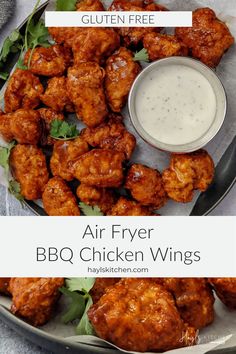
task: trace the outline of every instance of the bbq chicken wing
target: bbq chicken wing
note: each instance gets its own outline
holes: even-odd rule
[[[1,137],[7,142],[9,142],[14,139],[14,137],[10,129],[10,123],[12,114],[11,113],[5,114],[4,113],[0,111],[0,137]]]
[[[10,78],[8,82],[4,97],[5,105],[5,113],[13,112],[21,108],[30,109],[34,109],[39,105],[40,101],[40,97],[44,90],[42,85],[38,77],[34,76],[31,72],[26,70],[17,69]]]
[[[98,302],[101,297],[103,296],[108,288],[116,284],[120,279],[118,278],[96,278],[95,284],[94,285],[90,292],[91,295],[93,299],[93,303],[94,303]]]
[[[76,6],[78,12],[79,11],[105,11],[104,7],[100,0],[82,0],[78,2]]]
[[[175,305],[172,295],[161,286],[157,284],[151,279],[131,279],[123,279],[113,286],[107,289],[105,293],[96,304],[92,306],[88,312],[89,318],[98,336],[103,339],[112,342],[117,346],[125,350],[142,352],[151,351],[164,351],[195,344],[196,337],[196,331],[183,322]]]
[[[24,319],[31,324],[35,326],[41,326],[50,320],[53,313],[54,308],[58,299],[60,295],[59,288],[64,285],[64,278],[11,278],[9,288],[10,292],[12,296],[13,303],[11,309],[12,313]]]
[[[112,111],[116,112],[120,112],[126,103],[131,87],[135,79],[141,70],[141,68],[139,64],[133,60],[133,53],[127,49],[122,47],[108,59],[106,63],[106,71],[105,86],[107,98],[109,104]]]
[[[147,50],[149,57],[150,60],[153,61],[164,58],[174,56],[187,56],[188,54],[188,49],[186,45],[180,41],[177,37],[173,35],[163,34],[153,32],[145,35],[143,41],[144,48]]]
[[[62,178],[58,177],[53,177],[55,178],[50,179],[44,190],[42,198],[44,208],[46,212],[49,216],[80,216],[80,211],[75,197],[66,183]]]
[[[225,23],[219,20],[213,10],[209,8],[201,8],[193,11],[193,27],[189,28],[177,28],[176,33],[177,37],[190,49],[193,57],[200,60],[207,65],[211,67],[216,67],[219,63],[221,59],[224,54],[230,47],[234,43],[234,39]]]
[[[170,168],[163,172],[163,176],[164,187],[169,197],[175,201],[184,203],[191,202],[193,198],[194,190],[206,191],[209,186],[212,182],[214,177],[214,164],[212,159],[207,152],[203,150],[201,150],[188,154],[172,154]]]
[[[66,141],[58,141],[54,144],[53,153],[50,161],[50,165],[53,176],[57,176],[62,178],[67,181],[71,181],[74,179],[75,165],[79,157],[89,151],[88,143],[79,137],[74,140]]]
[[[41,137],[42,131],[42,126],[40,116],[38,112],[31,109],[20,109],[11,114],[10,123],[10,129],[15,139],[18,143],[23,144],[37,145]]]
[[[124,197],[120,197],[116,204],[113,206],[108,214],[111,216],[152,216],[154,215],[148,207],[146,207],[135,201],[129,200]]]
[[[41,119],[43,122],[44,126],[44,130],[43,135],[41,139],[41,144],[44,145],[53,145],[57,140],[52,138],[50,135],[51,124],[54,120],[58,120],[63,121],[65,117],[64,116],[63,114],[54,110],[50,108],[40,108],[38,111],[39,114]]]
[[[48,181],[49,177],[45,157],[41,149],[33,145],[22,145],[18,144],[12,151],[10,157],[10,166],[14,177],[20,184],[21,190],[21,194],[25,199],[30,200],[36,200],[42,198],[42,193]]]
[[[87,186],[87,185],[82,183],[77,189],[77,195],[81,202],[85,203],[87,205],[94,206],[98,206],[103,213],[107,215],[108,212],[115,203],[116,201],[116,197],[113,191],[113,190],[105,188],[99,188],[91,186]]]
[[[29,64],[29,69],[33,74],[38,75],[46,76],[50,77],[63,75],[65,71],[70,64],[72,59],[70,50],[69,49],[59,45],[54,45],[47,48],[43,47],[38,47],[34,49],[33,54],[30,49],[27,52],[24,59],[24,63],[27,67]]]
[[[0,278],[0,294],[9,295],[9,291],[8,287],[9,287],[10,278]],[[99,294],[99,289],[98,292]]]
[[[123,181],[124,176],[123,171],[123,162],[125,158],[124,154],[116,151],[106,150],[100,150],[94,149],[80,157],[75,165],[75,176],[80,182],[91,186],[109,188],[116,187],[120,187]]]
[[[236,309],[236,278],[211,278],[209,280],[215,291],[220,300],[228,307],[234,309]]]
[[[49,33],[53,39],[57,44],[65,44],[66,46],[71,48],[76,38],[82,31],[86,31],[86,28],[80,27],[48,27]]]
[[[87,126],[92,127],[98,126],[100,124],[104,121],[108,114],[105,95],[103,87],[103,82],[105,73],[103,69],[97,64],[92,62],[82,63],[79,65],[69,68],[68,73],[67,89],[68,89],[69,96],[75,106],[76,111],[78,118],[82,120]]]
[[[75,38],[72,47],[74,58],[74,64],[76,65],[82,62],[96,62],[102,65],[105,61],[105,59],[111,55],[120,45],[120,38],[116,31],[110,28],[86,28],[85,30],[80,32]]]
[[[153,207],[153,209],[157,209],[161,208],[165,204],[167,200],[167,196],[164,187],[161,174],[156,170],[140,164],[135,164],[129,169],[126,180],[125,188],[129,189],[133,198],[137,201],[143,205]]]
[[[130,133],[125,129],[125,127],[120,120],[110,119],[109,121],[102,124],[95,128],[88,128],[84,129],[81,133],[81,137],[86,141],[87,141],[89,145],[93,147],[97,147],[102,149],[113,150],[123,152],[128,160],[130,159],[136,145],[136,138]]]
[[[214,319],[214,297],[211,288],[205,279],[201,278],[164,278],[158,280],[167,290],[171,292],[175,299],[178,310],[183,320],[196,329],[200,329],[212,323]]]
[[[67,81],[66,77],[54,77],[50,79],[49,78],[45,92],[41,97],[41,101],[47,106],[51,108],[56,111],[60,112],[64,111],[69,112],[74,112],[74,108],[67,91]]]

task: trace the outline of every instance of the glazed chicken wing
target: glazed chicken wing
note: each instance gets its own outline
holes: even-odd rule
[[[28,50],[24,59],[24,63],[27,67],[29,64],[29,69],[33,74],[51,77],[63,75],[65,71],[70,64],[72,59],[70,50],[69,49],[59,45],[54,45],[47,48],[43,47],[36,47],[31,55],[31,50]]]
[[[86,63],[82,63],[79,65],[69,68],[68,73],[67,89],[68,89],[69,96],[75,106],[76,111],[78,118],[82,120],[86,125],[90,127],[94,127],[100,124],[104,121],[108,114],[105,95],[103,87],[104,74],[104,70],[97,64],[93,62]]]
[[[162,177],[163,177],[164,187],[169,197],[175,201],[184,203],[191,202],[193,198],[194,190],[206,191],[209,186],[212,182],[214,177],[214,164],[212,159],[208,153],[204,150],[200,150],[189,154],[172,154],[170,168],[165,170]]]
[[[74,108],[67,91],[67,86],[66,88],[67,81],[66,77],[54,77],[50,79],[49,78],[45,92],[41,97],[41,101],[47,106],[59,112],[65,111],[68,112],[74,112]]]
[[[133,60],[133,53],[127,49],[122,47],[108,59],[106,63],[106,71],[105,86],[107,98],[109,104],[111,109],[115,112],[120,112],[126,103],[131,87],[135,79],[141,70],[141,68],[139,64]]]
[[[94,147],[98,147],[102,149],[113,150],[123,152],[128,160],[130,159],[136,145],[136,138],[130,133],[125,129],[125,127],[120,120],[110,119],[109,121],[102,124],[95,128],[88,128],[84,129],[81,133],[82,138],[87,141],[90,146]]]
[[[196,331],[183,322],[179,314],[172,296],[162,286],[157,284],[152,279],[131,279],[123,279],[113,286],[107,289],[105,293],[96,304],[91,307],[88,313],[89,318],[98,336],[103,339],[113,343],[124,350],[141,352],[152,351],[163,351],[195,344],[196,337]]]
[[[39,113],[31,109],[20,109],[11,114],[10,123],[10,128],[11,132],[15,139],[18,143],[23,144],[37,145],[41,137],[42,131],[42,126]]]
[[[122,184],[124,175],[123,172],[123,162],[125,158],[124,154],[116,151],[106,150],[99,150],[95,149],[81,156],[78,160],[75,166],[75,177],[82,183],[86,184],[90,186],[110,188],[114,187],[118,187]]]
[[[99,188],[91,186],[87,186],[87,185],[82,183],[77,189],[77,195],[81,202],[91,206],[98,206],[103,213],[106,214],[116,202],[116,197],[113,191],[113,190],[105,188]]]
[[[41,139],[41,144],[44,145],[52,145],[58,140],[53,139],[50,135],[51,124],[54,120],[58,120],[63,121],[64,119],[64,115],[61,113],[54,110],[50,108],[41,108],[37,111],[40,115],[40,117],[44,124],[44,131],[43,136]]]
[[[62,178],[67,181],[72,181],[74,178],[75,164],[80,156],[88,152],[89,150],[88,143],[79,137],[74,140],[66,141],[58,141],[54,144],[53,153],[50,161],[50,165],[53,176],[57,176]]]
[[[150,209],[135,201],[129,200],[124,197],[120,197],[116,204],[112,207],[109,213],[110,216],[151,216],[155,215],[150,211]]]
[[[236,278],[212,278],[210,279],[209,279],[211,284],[214,288],[215,291],[217,295],[224,304],[228,307],[234,309],[236,309]]]
[[[39,105],[40,101],[40,96],[44,90],[42,85],[38,77],[34,76],[31,72],[26,70],[17,69],[10,78],[8,82],[7,88],[5,92],[4,98],[5,104],[5,112],[7,113],[15,111],[21,108],[30,109],[34,109]]]
[[[183,320],[196,329],[200,329],[212,323],[214,319],[214,298],[213,293],[209,285],[205,279],[201,278],[164,278],[156,280],[163,285],[166,289],[172,293],[175,299],[177,307]]]
[[[163,34],[153,32],[145,35],[143,41],[144,48],[147,50],[149,57],[150,60],[153,61],[164,58],[174,56],[187,56],[188,54],[188,49],[186,45],[180,41],[177,37],[173,35]]]
[[[94,303],[98,302],[100,298],[104,295],[107,289],[117,283],[120,279],[121,278],[96,278],[95,284],[90,292],[91,295],[93,299],[93,303]]]
[[[7,142],[9,142],[14,139],[14,137],[10,129],[10,123],[12,114],[11,113],[5,114],[4,113],[0,111],[0,137],[1,137]]]
[[[50,179],[44,190],[42,198],[44,208],[46,212],[49,216],[80,216],[80,211],[75,197],[63,179],[59,177],[55,177]]]
[[[103,11],[105,10],[103,5],[100,0],[82,0],[78,2],[76,6],[78,12],[79,11]]]
[[[96,62],[102,65],[107,57],[109,57],[120,45],[120,38],[116,31],[110,28],[101,28],[87,28],[79,33],[75,38],[73,42],[72,47],[74,58],[74,64],[76,65],[82,62]]]
[[[9,295],[9,290],[8,290],[10,279],[11,278],[0,278],[0,294]],[[99,290],[98,291],[99,293]]]
[[[20,184],[21,189],[21,193],[24,198],[28,200],[36,200],[41,198],[44,188],[48,181],[49,177],[46,164],[46,160],[42,150],[37,147],[33,145],[22,145],[18,144],[12,151],[10,157],[10,166],[13,174],[15,178]]]
[[[11,278],[9,288],[10,292],[12,296],[13,303],[11,309],[12,313],[24,319],[31,324],[35,326],[41,326],[48,322],[52,316],[55,305],[60,295],[59,290],[64,284],[64,278]]]
[[[200,60],[207,65],[211,67],[216,67],[219,63],[221,59],[224,54],[230,47],[234,43],[234,39],[225,23],[219,20],[213,10],[209,8],[201,8],[193,11],[193,27],[187,28],[177,28],[176,33],[177,37],[190,49],[193,57]]]
[[[156,170],[140,164],[135,164],[129,169],[126,180],[125,188],[129,189],[133,198],[143,205],[153,207],[153,209],[157,209],[161,208],[165,204],[167,200],[167,196],[164,188],[161,174]]]

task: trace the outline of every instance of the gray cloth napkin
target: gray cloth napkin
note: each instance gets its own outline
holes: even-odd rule
[[[2,28],[8,20],[12,15],[14,11],[15,7],[15,0],[0,0],[0,31]]]

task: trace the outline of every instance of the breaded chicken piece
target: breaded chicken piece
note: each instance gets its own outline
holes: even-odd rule
[[[100,0],[80,0],[76,5],[77,11],[105,11],[104,7]]]
[[[10,125],[11,115],[12,115],[11,113],[5,114],[1,111],[0,112],[0,137],[1,137],[7,142],[9,142],[14,139],[14,137],[10,129]]]
[[[133,198],[144,206],[149,206],[154,208],[152,209],[158,209],[164,206],[167,201],[167,196],[164,188],[161,174],[156,170],[140,164],[133,164],[129,170],[126,179],[125,187],[130,191]]]
[[[91,206],[98,206],[103,213],[106,214],[112,207],[115,203],[116,201],[116,197],[113,190],[106,188],[99,188],[91,186],[86,186],[88,185],[81,183],[77,189],[77,195],[81,202]]]
[[[74,179],[75,165],[79,157],[89,151],[89,147],[87,143],[79,137],[75,138],[77,139],[66,141],[57,141],[54,145],[53,149],[53,153],[50,162],[50,166],[53,176],[57,176],[62,178],[67,181],[71,181]]]
[[[218,19],[215,13],[212,9],[208,8],[201,8],[193,11],[193,27],[187,28],[176,28],[176,35],[191,51],[193,57],[200,60],[207,65],[211,67],[216,67],[219,63],[222,57],[227,50],[232,46],[234,42],[234,38],[226,24]]]
[[[31,324],[35,326],[42,326],[51,319],[55,305],[60,295],[59,288],[64,285],[64,278],[11,278],[9,288],[13,301],[11,309],[12,313],[24,319]]]
[[[62,178],[58,177],[53,177],[55,178],[50,179],[44,190],[42,198],[44,208],[46,212],[49,216],[80,216],[80,211],[75,197],[70,189]]]
[[[41,101],[47,106],[59,112],[65,111],[68,112],[74,112],[74,107],[70,99],[67,90],[67,86],[66,88],[67,81],[66,77],[54,77],[50,79],[49,79],[47,83],[47,87],[44,94],[42,95],[41,96]]]
[[[148,1],[132,0],[133,1],[127,0],[114,0],[110,7],[109,6],[109,11],[164,11],[168,10],[163,6],[157,4],[152,1]],[[140,42],[142,41],[145,34],[153,32],[159,32],[162,28],[152,27],[124,27],[116,29],[120,35],[122,39],[122,44],[126,47],[132,46],[133,47],[137,47]]]
[[[42,85],[38,77],[34,76],[30,71],[26,70],[16,69],[14,73],[11,76],[8,82],[4,97],[5,107],[5,113],[13,112],[21,108],[30,109],[34,109],[39,105],[40,101],[40,96],[44,90]]]
[[[86,63],[82,63],[79,65],[69,68],[68,73],[67,88],[69,96],[75,107],[78,118],[82,120],[87,126],[92,127],[98,126],[100,124],[104,121],[108,114],[105,95],[103,87],[103,82],[105,73],[103,69],[99,65],[94,62],[88,62]]]
[[[80,157],[75,165],[75,177],[82,183],[86,184],[90,186],[109,188],[116,187],[120,187],[123,181],[124,176],[123,171],[123,162],[125,158],[123,153],[115,151],[98,149],[94,149]]]
[[[124,197],[120,197],[116,204],[112,207],[109,213],[110,216],[152,216],[154,215],[148,207],[146,207],[135,201],[129,200]]]
[[[72,61],[72,57],[70,49],[59,45],[53,45],[47,48],[43,47],[36,47],[31,55],[31,50],[28,50],[24,59],[24,63],[27,67],[29,64],[29,69],[33,74],[51,77],[63,75],[65,71]]]
[[[86,28],[82,27],[49,27],[48,29],[49,33],[53,39],[57,44],[64,44],[69,47],[72,47],[73,43],[78,35],[83,31],[86,31]]]
[[[196,329],[200,329],[212,323],[214,319],[214,298],[212,290],[208,283],[206,279],[202,278],[164,278],[160,279],[156,279],[158,283],[161,283],[167,290],[171,292],[175,299],[178,310],[183,320]]]
[[[217,295],[224,304],[228,307],[234,309],[236,309],[236,278],[210,278],[209,280],[215,291]]]
[[[163,34],[153,32],[145,35],[143,41],[143,45],[146,50],[147,50],[149,57],[149,61],[153,61],[164,58],[174,56],[187,56],[188,54],[188,50],[187,46],[183,43],[177,37],[173,35]]]
[[[42,193],[48,181],[49,177],[45,157],[41,149],[33,145],[22,145],[18,144],[13,149],[10,156],[10,166],[14,177],[20,184],[21,190],[21,194],[25,199],[30,200],[36,200],[42,198]]]
[[[89,309],[88,316],[98,336],[103,339],[111,342],[124,350],[141,352],[152,351],[164,351],[195,344],[196,338],[196,331],[183,322],[175,305],[172,295],[154,281],[150,279],[127,278],[122,280],[108,289],[98,302]]]
[[[42,122],[43,120],[44,125],[44,129],[43,136],[41,139],[41,144],[44,145],[53,145],[57,140],[52,138],[50,135],[51,124],[54,120],[58,120],[63,121],[65,118],[63,114],[54,110],[50,108],[42,108],[38,109],[38,114],[39,112]]]
[[[90,292],[91,295],[93,299],[93,303],[95,303],[99,301],[99,300],[105,293],[108,288],[114,285],[118,282],[119,282],[120,278],[96,278],[95,284],[94,285]]]
[[[106,62],[106,71],[105,86],[107,99],[111,109],[115,112],[120,112],[126,103],[132,85],[135,79],[140,72],[141,68],[139,64],[133,60],[133,53],[127,49],[122,46],[118,51],[113,54]]]
[[[10,278],[0,278],[0,294],[9,295],[9,291],[8,288],[9,286]]]
[[[120,45],[120,37],[114,29],[110,28],[86,28],[86,30],[79,32],[77,36],[75,37],[73,42],[72,47],[74,58],[74,62],[75,66],[83,62],[96,62],[102,65],[105,61],[105,59],[111,55]]]
[[[214,178],[214,163],[212,159],[208,153],[204,150],[199,150],[193,153],[185,154],[172,154],[170,164],[170,168],[165,170],[162,176],[165,190],[170,198],[178,202],[186,203],[192,201],[194,193],[194,190],[199,190],[203,192],[207,190]]]
[[[130,159],[136,145],[136,138],[132,134],[127,131],[125,127],[120,120],[115,118],[111,118],[108,122],[103,123],[95,128],[85,128],[81,133],[81,137],[86,141],[87,141],[90,146],[94,147],[98,147],[102,149],[113,150],[119,151],[124,153],[128,161]]]
[[[42,125],[40,115],[37,111],[30,109],[20,109],[11,114],[10,123],[10,129],[12,134],[17,142],[21,144],[25,144],[36,145],[38,144],[42,134]]]

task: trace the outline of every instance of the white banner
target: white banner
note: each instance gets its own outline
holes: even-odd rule
[[[1,232],[0,237],[0,277],[236,277],[236,217],[53,217],[0,217]]]
[[[46,27],[192,27],[192,11],[126,11],[101,11],[97,12],[71,11],[45,11],[45,23]]]

